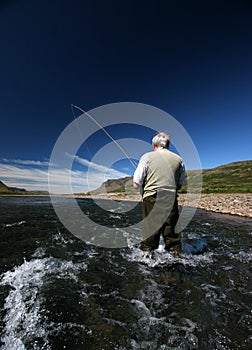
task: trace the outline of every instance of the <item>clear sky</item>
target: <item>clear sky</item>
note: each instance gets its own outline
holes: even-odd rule
[[[129,1],[37,0],[6,0],[0,2],[0,34],[1,40],[0,73],[1,95],[0,179],[8,185],[24,187],[28,189],[47,189],[47,169],[53,147],[60,134],[73,120],[71,104],[79,105],[87,111],[105,104],[128,101],[152,105],[169,113],[187,130],[197,148],[203,168],[210,168],[230,162],[251,159],[252,140],[252,6],[250,1],[243,0],[179,1]],[[93,164],[91,159],[80,149],[76,163],[92,167],[94,173],[91,178],[99,178],[99,164]],[[132,169],[118,162],[111,171],[110,176],[132,175]],[[85,177],[86,168],[76,167],[72,174],[76,181],[76,189],[81,190],[82,184],[77,184],[79,178]],[[130,128],[126,127],[121,132],[114,130],[113,137],[119,139],[131,135]],[[58,178],[63,184],[65,169],[58,169]],[[142,139],[150,140],[150,133],[147,129]],[[100,182],[94,181],[93,188]],[[90,144],[89,152],[94,153]]]

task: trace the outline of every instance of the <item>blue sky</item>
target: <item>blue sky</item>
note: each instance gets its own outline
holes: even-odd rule
[[[114,1],[51,1],[7,0],[0,3],[0,28],[1,44],[0,67],[1,136],[0,141],[0,179],[9,185],[33,189],[47,189],[47,169],[53,147],[60,134],[74,119],[71,109],[71,104],[79,105],[87,111],[105,104],[128,101],[152,105],[169,113],[187,130],[197,148],[203,168],[210,168],[230,162],[251,159],[252,101],[252,5],[247,0],[191,1],[128,1],[123,3]],[[88,146],[89,152],[83,146],[78,152],[79,161],[75,159],[72,175],[76,185],[75,190],[85,190],[83,180],[86,174],[85,162],[93,170],[91,187],[95,187],[105,176],[98,164],[93,164],[89,154],[95,154],[100,146],[92,141]],[[106,176],[132,175],[133,168],[125,162],[115,163]],[[113,137],[119,139],[134,135],[134,129],[126,128],[113,130]],[[68,170],[58,168],[54,178],[64,187]],[[141,136],[143,140],[150,141],[150,133],[147,129]],[[104,135],[98,138],[106,142]]]

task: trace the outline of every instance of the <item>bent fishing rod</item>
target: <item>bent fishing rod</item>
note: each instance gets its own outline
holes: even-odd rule
[[[116,145],[120,150],[123,153],[133,166],[135,169],[137,166],[137,165],[135,161],[131,158],[130,157],[125,150],[112,136],[94,117],[89,113],[84,110],[78,106],[73,104],[71,104],[71,107],[74,118],[75,118],[75,116],[73,108],[77,109],[83,113],[99,127]]]

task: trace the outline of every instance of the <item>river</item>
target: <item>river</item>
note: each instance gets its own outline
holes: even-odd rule
[[[251,219],[212,213],[199,210],[183,233],[181,256],[174,256],[164,251],[161,246],[152,259],[146,258],[135,243],[133,233],[127,230],[127,225],[121,225],[119,229],[125,231],[128,241],[128,248],[104,248],[85,243],[67,231],[57,217],[48,197],[0,197],[0,231],[1,239],[0,264],[1,349],[6,350],[36,349],[141,350],[195,349],[206,350],[219,349],[223,350],[252,349],[251,282],[251,246],[252,224]],[[94,217],[98,208],[92,205],[92,199],[78,199],[79,207]],[[109,221],[111,230],[120,217],[120,213],[104,213],[104,218],[97,214],[100,224]],[[130,211],[126,221],[129,222],[141,216],[140,207],[136,206],[134,214]],[[127,202],[118,202],[118,206],[128,206]]]

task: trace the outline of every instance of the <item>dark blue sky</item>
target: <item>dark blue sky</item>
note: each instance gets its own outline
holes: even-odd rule
[[[87,110],[109,103],[128,101],[149,104],[168,112],[181,123],[190,135],[198,150],[203,167],[212,167],[233,161],[251,159],[252,99],[252,6],[250,1],[241,0],[197,1],[95,1],[64,0],[58,1],[9,0],[0,2],[0,21],[1,53],[0,57],[1,115],[0,159],[5,159],[5,165],[11,160],[48,161],[54,144],[61,132],[73,119],[70,106],[73,102]]]

